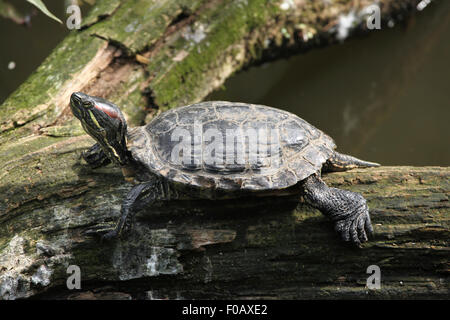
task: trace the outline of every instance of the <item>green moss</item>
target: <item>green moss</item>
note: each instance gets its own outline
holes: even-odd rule
[[[129,81],[125,84],[123,83],[117,86],[112,94],[107,98],[111,101],[118,105],[127,117],[127,122],[129,126],[135,126],[142,125],[146,114],[146,102],[141,91],[141,85],[146,80],[146,76],[142,68],[136,66],[136,68],[132,71],[132,75],[129,77]]]
[[[163,0],[159,1],[137,0],[122,3],[113,16],[89,28],[90,32],[98,35],[106,39],[110,39],[120,44],[128,49],[132,53],[136,53],[151,45],[164,34],[169,24],[182,12],[194,12],[205,0]]]
[[[24,139],[14,144],[10,144],[0,147],[0,163],[4,164],[11,160],[16,160],[21,158],[24,154],[24,150],[26,150],[28,154],[49,146],[62,140],[62,137],[35,136]]]
[[[72,119],[65,123],[65,125],[59,126],[53,126],[42,128],[40,129],[40,133],[47,136],[56,137],[66,137],[77,136],[86,134],[86,133],[81,126],[79,121],[75,118]]]
[[[86,65],[95,55],[103,44],[104,46],[104,41],[90,37],[87,33],[73,32],[60,44],[57,47],[34,73],[12,94],[7,99],[0,107],[0,124],[4,130],[9,130],[14,127],[14,122],[21,123],[27,123],[39,117],[40,121],[45,122],[52,122],[64,106],[47,105],[52,97],[58,96],[60,88]],[[40,113],[33,112],[37,108]],[[80,48],[84,48],[81,54]],[[38,108],[36,107],[44,105],[44,107]]]
[[[248,0],[250,1],[221,2],[214,6],[205,10],[192,27],[189,34],[180,35],[172,45],[159,53],[152,60],[148,67],[149,73],[156,75],[150,86],[157,105],[163,108],[170,108],[183,104],[195,102],[202,98],[200,92],[203,92],[207,82],[212,78],[204,75],[212,70],[218,70],[225,62],[225,52],[229,49],[233,50],[232,45],[241,42],[246,34],[250,31],[265,23],[271,9],[271,1],[259,0]],[[183,51],[187,53],[186,57],[180,61],[174,58]]]
[[[95,5],[83,19],[81,27],[85,27],[91,25],[96,22],[100,19],[110,15],[120,6],[122,0],[96,0]]]
[[[294,233],[295,227],[295,220],[291,214],[285,214],[281,216],[279,220],[264,221],[253,226],[249,226],[246,232],[245,236],[248,246],[259,247],[263,247],[267,248],[271,246],[279,245],[285,243],[291,238]]]
[[[5,118],[12,115],[25,106],[31,109],[38,105],[43,104],[52,96],[52,93],[56,93],[60,87],[76,73],[82,69],[93,57],[104,42],[98,39],[86,39],[87,34],[81,34],[74,32],[67,37],[52,53],[42,64],[5,102],[0,109],[0,120],[5,120]],[[80,47],[83,47],[83,55],[78,52]]]
[[[9,174],[2,176],[2,182],[0,188],[0,192],[3,196],[0,199],[0,213],[5,212],[7,208],[15,207],[16,205],[36,199],[40,200],[55,193],[60,193],[64,194],[65,190],[60,187],[63,186],[69,193],[73,189],[77,189],[79,181],[78,173],[73,169],[73,165],[78,161],[80,149],[83,149],[91,143],[91,139],[82,137],[69,140],[63,137],[56,138],[43,136],[40,136],[28,143],[21,143],[15,148],[7,151],[15,153],[15,161],[7,162],[3,169]],[[23,156],[23,150],[26,148],[30,149],[30,153]],[[38,151],[44,147],[46,152],[39,152],[31,153],[34,151]],[[9,154],[9,156],[14,156],[14,154]]]

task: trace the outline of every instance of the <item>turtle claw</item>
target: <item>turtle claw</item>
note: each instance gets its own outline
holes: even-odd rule
[[[99,224],[90,229],[83,231],[82,234],[86,236],[100,237],[101,240],[105,239],[109,239],[113,237],[109,234],[113,234],[115,232],[115,228],[110,225],[112,224]]]
[[[371,235],[373,234],[373,230],[367,205],[364,200],[363,205],[358,207],[345,218],[341,220],[336,221],[335,229],[340,235],[345,242],[350,242],[357,247],[361,247],[361,244],[368,241],[368,234]]]
[[[118,233],[116,229],[112,229],[114,230],[111,230],[105,234],[104,233],[101,237],[101,241],[107,241],[118,238]]]
[[[92,146],[92,147],[85,151],[81,153],[81,157],[87,162],[90,167],[94,169],[100,167],[104,166],[110,163],[111,161],[106,155],[98,143],[97,143]]]
[[[357,247],[361,247],[361,244],[368,241],[368,235],[372,234],[373,230],[370,218],[368,206],[366,200],[361,194],[345,190],[334,188],[330,188],[322,181],[318,175],[312,175],[305,180],[304,186],[304,197],[308,203],[320,210],[334,222],[335,226],[335,230],[345,242],[353,244]]]

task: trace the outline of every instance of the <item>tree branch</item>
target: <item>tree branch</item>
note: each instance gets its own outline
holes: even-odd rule
[[[185,1],[165,0],[156,6],[150,1],[98,1],[89,16],[85,17],[82,29],[69,35],[34,73],[0,108],[0,295],[3,299],[27,297],[39,294],[51,297],[93,298],[106,296],[147,298],[152,297],[216,298],[259,297],[295,298],[302,297],[365,297],[366,268],[372,264],[380,265],[383,276],[383,290],[368,292],[377,297],[445,297],[448,280],[448,194],[449,168],[389,167],[371,170],[358,170],[327,175],[326,181],[331,185],[360,192],[369,200],[377,237],[360,251],[347,248],[339,242],[330,225],[318,212],[303,204],[295,209],[298,199],[272,199],[262,206],[249,200],[241,208],[234,203],[183,203],[150,212],[143,211],[130,238],[115,242],[102,244],[82,233],[98,224],[115,221],[123,197],[130,186],[123,181],[120,171],[111,167],[91,171],[80,161],[80,152],[93,143],[73,117],[68,104],[70,94],[75,91],[101,96],[121,105],[130,125],[139,125],[161,110],[201,100],[234,72],[248,66],[337,41],[334,30],[340,14],[362,10],[370,1],[341,1],[332,3],[311,1],[287,1],[288,8],[280,1],[259,0],[237,1]],[[383,19],[410,12],[419,1],[385,1],[381,2]],[[67,267],[73,264],[81,266],[83,290],[77,293],[66,290]],[[365,28],[361,20],[358,28]]]

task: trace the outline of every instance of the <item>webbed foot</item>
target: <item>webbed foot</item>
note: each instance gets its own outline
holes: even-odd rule
[[[106,155],[98,143],[96,143],[90,148],[82,153],[81,155],[91,168],[96,168],[100,167],[105,166],[111,162],[111,161]]]
[[[368,236],[373,235],[373,229],[366,200],[361,194],[345,190],[334,188],[330,188],[316,175],[312,175],[306,179],[304,184],[305,198],[310,204],[321,211],[325,215],[329,217],[335,224],[335,229],[344,241],[349,242],[359,247],[361,246],[361,243],[368,241]]]
[[[358,193],[351,193],[347,190],[347,196],[351,196],[352,201],[356,205],[351,205],[346,211],[346,215],[342,215],[339,211],[335,213],[335,218],[333,219],[333,214],[329,215],[335,222],[335,229],[340,235],[343,240],[347,242],[351,242],[360,248],[361,243],[368,241],[368,236],[373,236],[373,229],[366,200]],[[344,191],[344,190],[335,189],[335,190]]]
[[[102,235],[101,240],[102,241],[107,241],[111,240],[116,239],[119,237],[119,234],[116,229],[112,229],[114,230],[111,230],[105,234]]]
[[[104,223],[102,224],[98,224],[87,230],[81,233],[83,234],[83,235],[96,237],[100,238],[101,241],[106,240],[108,240],[119,237],[114,224],[109,223]]]

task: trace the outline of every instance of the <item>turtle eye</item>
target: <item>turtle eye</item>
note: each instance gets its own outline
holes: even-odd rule
[[[87,108],[91,107],[91,103],[89,101],[85,101],[84,103],[83,101],[83,107]]]

